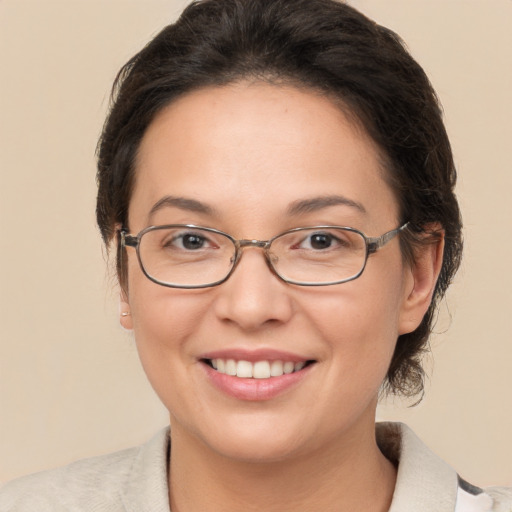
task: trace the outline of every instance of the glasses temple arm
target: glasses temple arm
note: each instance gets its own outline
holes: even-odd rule
[[[391,240],[399,233],[403,230],[406,229],[409,223],[407,222],[401,226],[384,234],[380,237],[368,237],[367,240],[368,254],[371,254],[375,252],[385,245]]]
[[[135,247],[135,248],[138,246],[139,240],[137,236],[132,236],[134,235],[127,234],[127,232],[123,230],[122,230],[118,233],[120,233],[121,241],[121,246],[124,247],[128,246]]]

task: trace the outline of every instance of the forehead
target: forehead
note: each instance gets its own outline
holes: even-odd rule
[[[236,212],[268,212],[277,216],[298,200],[336,194],[374,209],[376,201],[385,207],[376,214],[396,214],[396,202],[391,191],[385,182],[378,150],[359,124],[349,120],[333,101],[312,91],[287,86],[241,83],[227,86],[202,89],[183,96],[161,111],[147,129],[138,152],[135,187],[130,206],[130,218],[142,219],[161,198],[168,195],[197,200],[208,204],[221,214],[232,215]]]

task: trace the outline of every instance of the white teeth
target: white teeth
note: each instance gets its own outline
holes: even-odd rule
[[[236,369],[236,373],[237,377],[248,378],[252,378],[253,376],[253,366],[250,362],[241,360],[242,361],[238,361]]]
[[[285,374],[290,374],[294,372],[302,370],[306,365],[305,361],[295,363],[291,361],[287,361],[283,362],[278,360],[270,361],[263,360],[252,363],[244,360],[224,359],[217,358],[211,360],[211,366],[220,373],[243,378],[267,379],[271,377],[279,377]]]
[[[293,372],[294,370],[294,363],[288,361],[283,364],[283,370],[284,374],[289,374]]]
[[[272,361],[270,365],[270,375],[273,377],[279,376],[283,375],[283,362],[281,361]]]
[[[294,365],[294,371],[300,371],[305,366],[305,362],[299,362]]]
[[[235,360],[231,359],[230,359],[226,361],[225,368],[225,373],[229,375],[234,376],[237,374],[237,364]]]
[[[259,361],[253,364],[253,377],[257,379],[265,379],[270,377],[271,376],[270,369],[270,363],[267,361]]]

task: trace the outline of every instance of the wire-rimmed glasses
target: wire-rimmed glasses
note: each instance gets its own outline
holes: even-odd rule
[[[358,278],[364,270],[369,255],[376,252],[407,227],[407,222],[401,226],[385,233],[379,237],[369,237],[355,228],[326,225],[294,228],[267,240],[239,240],[226,233],[216,229],[188,224],[174,224],[148,227],[133,236],[124,229],[120,231],[122,247],[135,247],[142,272],[152,281],[163,286],[188,289],[212,287],[221,284],[230,277],[241,258],[244,249],[248,247],[261,248],[271,271],[282,280],[291,284],[303,286],[324,286],[344,283]]]

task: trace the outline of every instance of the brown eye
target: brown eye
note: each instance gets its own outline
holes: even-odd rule
[[[195,250],[203,248],[206,242],[205,238],[199,235],[195,234],[186,234],[181,236],[181,243],[184,248],[188,250]]]
[[[305,250],[322,251],[329,249],[340,249],[346,247],[348,244],[348,240],[345,240],[341,233],[337,237],[338,233],[324,232],[320,231],[311,233],[298,244],[298,248]]]
[[[183,233],[176,233],[164,240],[161,246],[166,249],[171,249],[185,251],[195,251],[206,248],[212,245],[210,240],[199,233],[191,232],[187,232]]]
[[[321,249],[325,249],[331,247],[334,238],[330,235],[322,233],[312,234],[309,240],[309,245],[310,243],[311,248],[320,250]]]

